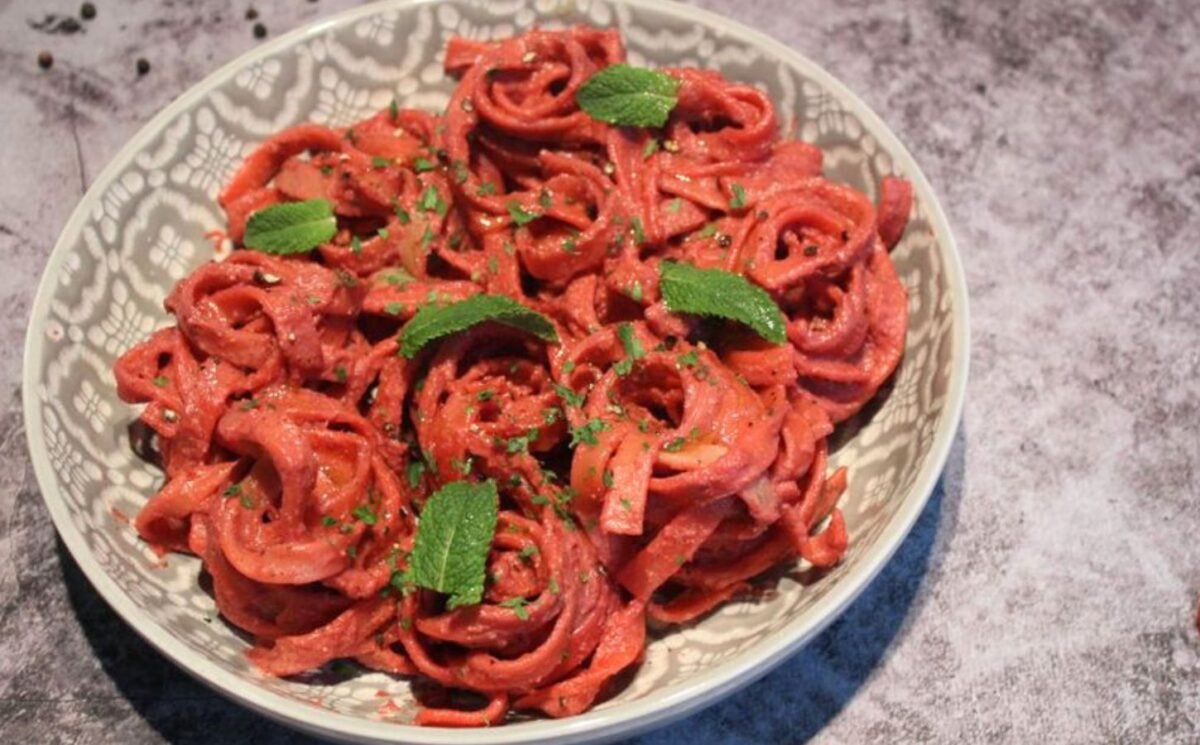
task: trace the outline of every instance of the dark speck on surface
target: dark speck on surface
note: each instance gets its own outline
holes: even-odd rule
[[[262,23],[256,23],[253,27],[253,33],[254,37],[260,39],[265,38],[267,34],[267,30],[266,26]]]
[[[54,60],[53,55],[47,51],[42,51],[37,56],[37,61],[38,65],[41,69],[46,70],[52,67]]]
[[[149,61],[144,58],[139,58],[136,62],[136,71],[139,76],[144,76],[150,71],[151,67]]]
[[[84,20],[91,20],[95,18],[96,14],[96,8],[94,4],[90,2],[86,2],[82,4],[80,11],[80,17]]]
[[[258,18],[258,13],[256,9],[252,7],[245,10],[245,19],[251,21],[252,21]]]
[[[53,14],[46,14],[39,20],[28,20],[29,27],[42,33],[54,35],[69,35],[84,32],[82,24],[75,17]]]

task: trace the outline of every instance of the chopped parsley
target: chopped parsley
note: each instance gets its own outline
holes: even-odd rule
[[[731,184],[732,196],[729,201],[730,208],[735,209],[740,209],[746,206],[746,193],[741,184],[735,182]]]
[[[413,460],[407,465],[406,472],[407,481],[410,487],[415,488],[420,485],[426,468],[425,462],[418,460]]]
[[[357,506],[352,510],[351,514],[357,519],[369,526],[374,525],[378,522],[378,517],[370,506],[364,503]]]
[[[513,454],[529,450],[528,446],[539,437],[540,433],[539,428],[532,428],[524,435],[509,438],[506,443],[506,453]]]
[[[508,599],[500,603],[501,606],[512,609],[517,617],[521,620],[528,620],[528,613],[525,608],[527,604],[526,598],[519,596]]]
[[[426,211],[434,211],[440,216],[444,216],[448,210],[448,206],[441,196],[435,186],[429,185],[422,194],[418,202],[418,207]]]
[[[585,399],[585,395],[576,393],[566,386],[556,383],[553,386],[556,392],[569,406],[573,406],[579,408],[583,406]]]
[[[635,242],[637,245],[641,245],[645,243],[646,239],[642,223],[639,217],[634,217],[631,221],[631,225]]]
[[[580,444],[596,445],[598,442],[596,435],[601,432],[607,429],[607,425],[600,419],[593,418],[578,427],[573,427],[570,432],[571,438],[571,446],[574,447]]]
[[[686,442],[686,438],[682,437],[676,437],[663,446],[664,451],[673,453],[680,451]]]
[[[542,217],[538,213],[525,210],[517,201],[511,201],[505,206],[515,224],[519,226],[523,226]]]

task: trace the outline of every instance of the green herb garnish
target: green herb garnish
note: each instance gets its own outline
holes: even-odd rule
[[[417,206],[426,211],[434,211],[440,216],[444,216],[448,210],[448,206],[442,198],[436,187],[429,185],[422,194],[418,202]]]
[[[414,544],[404,576],[406,582],[448,595],[447,609],[476,604],[482,601],[486,572],[486,563],[497,521],[498,497],[495,483],[490,480],[480,483],[461,481],[447,484],[430,496],[421,512]]]
[[[729,201],[730,208],[735,209],[740,209],[746,206],[746,196],[745,189],[738,183],[735,182],[731,184],[732,197]]]
[[[453,304],[440,306],[434,305],[424,305],[404,328],[401,334],[401,354],[410,359],[429,342],[464,330],[485,321],[494,321],[532,334],[548,342],[558,342],[558,337],[553,325],[545,316],[519,303],[508,296],[481,294]]]
[[[585,399],[585,395],[576,393],[566,386],[556,383],[552,385],[557,394],[570,406],[578,408],[583,406]]]
[[[621,63],[607,67],[595,74],[582,85],[575,96],[577,104],[592,118],[609,123],[624,126],[663,126],[676,103],[680,81],[666,73]]]
[[[665,261],[660,264],[660,285],[665,304],[671,312],[719,317],[742,323],[766,340],[775,344],[786,342],[785,318],[779,308],[766,291],[741,276],[718,269],[700,269],[685,263]]]
[[[370,506],[364,503],[357,506],[351,512],[352,516],[369,526],[375,525],[378,521],[378,517]]]
[[[570,432],[571,438],[570,446],[574,447],[580,444],[596,445],[598,442],[596,435],[601,432],[607,429],[607,425],[600,419],[593,418],[578,427],[572,428]]]
[[[539,219],[542,215],[538,213],[525,210],[517,201],[511,201],[507,203],[506,207],[514,223],[519,226],[523,226],[535,220]]]
[[[517,596],[503,601],[499,605],[513,610],[515,615],[521,620],[528,620],[528,614],[525,608],[527,602],[525,597]]]
[[[336,233],[337,227],[331,203],[324,199],[276,204],[253,213],[247,222],[242,244],[249,248],[272,254],[283,255],[302,253],[313,249],[332,239]]]

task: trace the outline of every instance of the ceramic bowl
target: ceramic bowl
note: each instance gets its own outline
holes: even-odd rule
[[[945,461],[961,410],[967,365],[966,291],[954,242],[937,199],[909,153],[869,108],[821,68],[769,37],[702,10],[657,0],[508,0],[484,4],[452,0],[417,2],[400,0],[352,10],[280,37],[228,64],[181,96],[144,127],[98,176],[68,221],[51,255],[34,304],[27,337],[23,383],[26,430],[40,489],[63,541],[96,589],[137,633],[186,671],[236,701],[302,730],[342,740],[419,743],[565,743],[625,736],[688,714],[768,672],[831,622],[874,577],[906,535],[925,503]],[[578,23],[620,28],[634,64],[711,67],[767,89],[778,106],[783,127],[825,150],[828,175],[874,195],[880,176],[898,173],[915,183],[915,215],[893,258],[910,295],[910,326],[905,357],[891,387],[839,442],[832,464],[851,467],[850,489],[842,502],[852,542],[843,562],[815,582],[796,572],[783,575],[773,596],[735,601],[690,627],[651,637],[642,666],[619,694],[583,715],[563,720],[528,720],[476,732],[411,727],[414,705],[407,682],[368,672],[345,681],[326,674],[282,681],[257,675],[242,655],[248,643],[218,619],[212,598],[200,588],[198,560],[176,555],[162,561],[140,542],[128,521],[161,482],[161,474],[132,452],[127,428],[138,412],[118,400],[111,370],[115,358],[154,329],[170,323],[161,303],[170,286],[212,255],[205,232],[224,224],[215,198],[219,188],[254,144],[283,127],[305,121],[342,126],[399,100],[400,106],[442,110],[452,88],[441,67],[443,45],[454,34],[483,39],[511,36],[535,25],[551,28]]]

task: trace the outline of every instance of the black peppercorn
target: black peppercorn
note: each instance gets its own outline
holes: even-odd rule
[[[144,58],[139,58],[136,62],[136,71],[139,76],[143,76],[149,72],[150,68],[150,63]]]
[[[257,10],[252,7],[245,10],[245,20],[252,21],[258,18],[258,14]]]
[[[53,64],[54,60],[52,54],[47,51],[41,51],[37,57],[37,64],[42,70],[49,69]]]
[[[94,4],[90,2],[86,2],[81,5],[80,14],[81,18],[85,20],[91,20],[95,18],[96,14],[96,8]]]
[[[260,39],[265,38],[267,34],[267,30],[264,24],[260,23],[256,23],[253,28],[253,33],[254,37]]]

